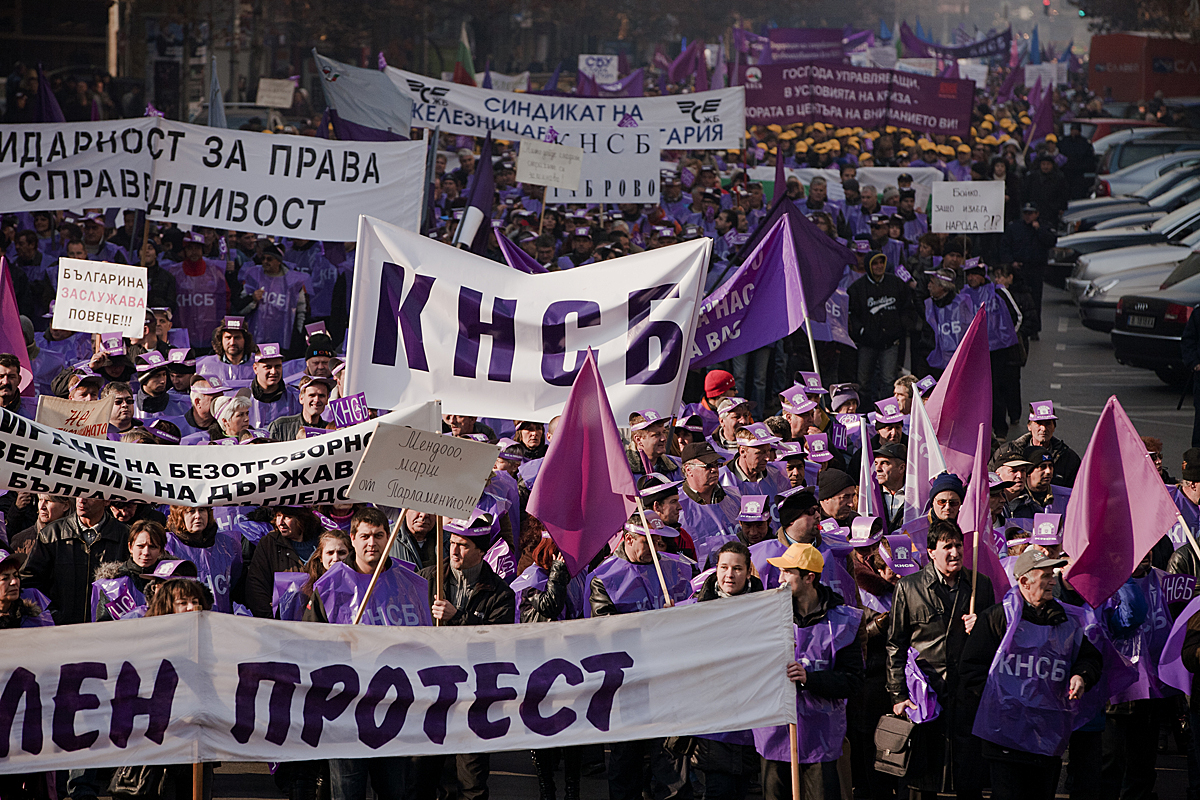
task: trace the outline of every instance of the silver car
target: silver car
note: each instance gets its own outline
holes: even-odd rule
[[[1166,173],[1183,168],[1200,166],[1200,152],[1179,152],[1156,156],[1134,164],[1103,177],[1099,182],[1107,185],[1109,196],[1132,195],[1136,197],[1152,197],[1156,193],[1140,191],[1148,184],[1155,181]]]
[[[1080,319],[1086,328],[1108,333],[1114,326],[1117,302],[1121,296],[1157,290],[1164,282],[1192,253],[1192,248],[1200,243],[1200,231],[1175,244],[1162,243],[1129,247],[1093,253],[1081,257],[1072,276],[1067,279],[1067,286],[1079,310]]]

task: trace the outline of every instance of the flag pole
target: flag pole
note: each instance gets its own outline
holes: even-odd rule
[[[650,552],[660,583],[664,596],[664,607],[674,607],[674,602],[670,595],[665,578],[647,519],[645,515],[645,511],[641,496],[636,496],[637,507],[643,528],[645,530]]]
[[[372,595],[378,580],[383,571],[384,565],[397,538],[404,519],[405,510],[401,509],[400,515],[394,526],[384,549],[383,555],[377,563],[363,598],[356,613],[352,624],[359,624],[363,616],[368,603]]]
[[[193,800],[204,800],[204,770],[203,763],[193,763],[192,768],[192,780]]]
[[[1185,521],[1181,513],[1177,511],[1177,519],[1195,554],[1200,558],[1200,545]]]
[[[976,592],[978,573],[978,555],[980,544],[979,530],[975,530],[973,534],[972,573],[972,579],[971,594],[969,606],[969,614],[973,615],[975,611]]]
[[[792,800],[801,800],[800,779],[798,744],[798,729],[796,723],[789,723],[788,728],[789,733],[790,755],[791,791]]]
[[[801,306],[803,317],[803,325],[805,330],[814,372],[815,371],[820,379],[820,369],[813,336],[811,329],[812,323],[808,313],[807,304],[802,298]]]
[[[439,514],[436,519],[436,557],[437,565],[436,569],[435,600],[440,600],[444,599],[444,584],[445,578],[444,555],[443,528],[443,518]],[[440,626],[440,620],[435,620],[435,625]]]

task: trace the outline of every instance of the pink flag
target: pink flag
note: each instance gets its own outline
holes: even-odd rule
[[[539,263],[518,245],[500,231],[496,230],[496,238],[506,262],[511,267],[529,274],[541,274],[549,271]]]
[[[20,322],[20,313],[17,306],[14,287],[9,265],[5,257],[0,254],[0,274],[2,278],[0,285],[0,353],[10,353],[17,356],[21,365],[21,382],[22,394],[33,397],[32,371],[27,348]]]
[[[876,478],[874,468],[874,455],[867,423],[867,418],[865,414],[859,416],[859,427],[862,449],[860,460],[858,510],[859,514],[878,517],[884,521],[884,534],[891,533],[888,521],[888,516],[881,489]]]
[[[926,410],[936,432],[948,470],[963,479],[971,473],[976,449],[976,434],[980,423],[990,426],[992,414],[992,384],[986,310],[981,306],[926,403]]]
[[[1065,513],[1063,549],[1074,559],[1064,574],[1068,581],[1093,607],[1098,607],[1126,581],[1143,557],[1176,522],[1178,513],[1138,433],[1114,395],[1108,401],[1096,425],[1081,464]]]
[[[590,348],[565,404],[557,431],[551,443],[528,502],[528,512],[543,523],[561,552],[572,576],[582,571],[613,534],[619,531],[636,507],[636,487],[594,355]]]
[[[979,574],[987,576],[992,582],[996,598],[1002,597],[1010,587],[1011,581],[994,548],[989,503],[989,485],[988,462],[990,451],[990,424],[980,424],[978,428],[975,454],[967,493],[959,514],[958,521],[964,535],[964,567],[975,568],[974,549],[975,531],[979,534],[979,547],[977,567]]]

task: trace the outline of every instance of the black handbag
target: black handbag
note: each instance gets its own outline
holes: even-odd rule
[[[880,718],[875,731],[874,740],[876,748],[875,769],[886,774],[903,777],[907,772],[911,754],[912,732],[917,725],[905,718],[889,715],[885,715]]]
[[[109,793],[115,798],[131,797],[146,798],[161,798],[165,794],[167,779],[167,767],[163,765],[142,765],[140,766],[122,766],[117,768],[109,784]]]

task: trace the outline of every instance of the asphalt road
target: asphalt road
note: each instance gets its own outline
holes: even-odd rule
[[[1164,445],[1164,462],[1172,475],[1178,477],[1183,452],[1190,447],[1193,411],[1191,394],[1184,398],[1183,410],[1176,410],[1180,395],[1179,391],[1164,384],[1151,371],[1119,365],[1114,358],[1109,335],[1085,329],[1080,322],[1076,308],[1066,292],[1046,286],[1042,312],[1043,323],[1040,341],[1032,343],[1030,356],[1022,375],[1022,398],[1025,403],[1041,400],[1053,400],[1059,419],[1056,434],[1082,456],[1088,444],[1096,421],[1109,397],[1115,395],[1141,434],[1160,438]],[[1024,432],[1013,427],[1010,438]]]

